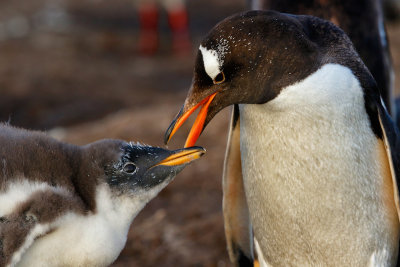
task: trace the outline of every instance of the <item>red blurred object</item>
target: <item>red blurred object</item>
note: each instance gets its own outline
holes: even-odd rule
[[[185,55],[189,53],[191,48],[191,43],[189,34],[188,21],[188,17],[187,10],[183,7],[178,9],[169,11],[168,16],[169,23],[172,33],[172,48],[174,53],[178,55]]]
[[[147,55],[151,55],[155,54],[158,48],[158,42],[159,44],[158,35],[158,22],[159,14],[158,9],[156,4],[147,4],[139,7],[139,15],[140,31],[139,36],[138,49],[141,54]]]

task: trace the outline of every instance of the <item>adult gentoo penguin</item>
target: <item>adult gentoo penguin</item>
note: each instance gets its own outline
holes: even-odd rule
[[[331,23],[312,16],[298,16],[268,11],[252,11],[229,17],[214,27],[201,43],[195,66],[193,83],[181,110],[166,132],[166,143],[192,112],[202,106],[186,142],[186,146],[192,146],[208,122],[224,107],[234,104],[234,109],[223,178],[225,227],[230,257],[238,265],[252,265],[253,254],[252,233],[261,266],[392,266],[396,264],[399,240],[399,220],[398,189],[395,177],[399,175],[397,131],[382,102],[375,81],[357,54],[345,33]]]
[[[107,266],[115,260],[125,245],[130,224],[141,209],[189,163],[203,155],[204,149],[195,147],[171,151],[160,148],[130,143],[119,140],[103,140],[81,147],[59,142],[42,133],[23,130],[0,124],[0,266]]]

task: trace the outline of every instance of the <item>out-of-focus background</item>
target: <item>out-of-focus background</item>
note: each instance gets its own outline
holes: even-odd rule
[[[104,138],[116,138],[141,142],[161,146],[164,132],[184,101],[188,89],[191,82],[194,59],[200,40],[216,23],[229,15],[246,9],[246,0],[217,1],[213,0],[186,0],[187,14],[177,18],[178,26],[170,28],[171,16],[162,6],[158,11],[158,35],[141,35],[139,23],[143,10],[131,0],[2,0],[0,4],[0,121],[8,121],[13,125],[46,131],[58,139],[80,145]],[[215,117],[197,143],[207,148],[207,153],[203,158],[186,169],[143,210],[133,223],[126,246],[118,259],[112,266],[229,266],[225,245],[221,204],[222,200],[221,178],[230,109],[226,109]],[[387,24],[392,55],[397,76],[396,86],[398,94],[400,85],[400,22],[392,21]],[[186,123],[173,139],[169,147],[176,148],[183,145],[191,123]],[[188,37],[178,24],[188,15]],[[183,41],[185,47],[178,47],[174,39]],[[146,22],[151,29],[154,20]],[[154,46],[154,38],[158,39],[158,46]]]

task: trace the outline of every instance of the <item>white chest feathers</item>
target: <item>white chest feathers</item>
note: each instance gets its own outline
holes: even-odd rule
[[[56,193],[61,194],[69,194],[63,188],[50,186],[49,184],[42,182],[41,183],[35,182],[29,182],[25,180],[21,179],[21,181],[15,182],[10,184],[5,192],[0,192],[0,216],[4,216],[9,214],[13,212],[16,207],[21,203],[27,200],[30,196],[36,192],[40,191],[49,190]]]
[[[363,91],[357,79],[347,67],[329,63],[304,80],[286,88],[273,101],[260,105],[240,105],[240,124],[242,165],[246,192],[255,235],[266,261],[273,266],[303,265],[366,266],[373,253],[382,249],[390,250],[381,262],[390,262],[396,247],[386,245],[396,243],[397,236],[393,236],[392,226],[385,203],[383,173],[387,173],[386,166],[379,158],[379,148],[382,144],[373,134],[364,105]]]
[[[97,207],[96,213],[84,215],[68,212],[49,224],[39,224],[30,232],[33,234],[38,231],[42,231],[44,235],[34,241],[28,239],[25,241],[30,248],[24,249],[14,255],[14,261],[18,262],[16,266],[20,267],[67,266],[107,266],[113,262],[118,256],[125,245],[130,224],[137,213],[142,209],[146,202],[140,201],[135,202],[131,200],[127,201],[123,201],[123,199],[116,200],[106,186],[100,186],[97,191],[96,199]]]

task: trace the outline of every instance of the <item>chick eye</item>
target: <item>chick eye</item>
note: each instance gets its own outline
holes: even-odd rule
[[[213,83],[215,84],[219,84],[224,82],[225,80],[225,76],[223,72],[221,72],[214,78]]]
[[[125,172],[129,174],[131,174],[135,172],[137,168],[133,163],[128,163],[124,165],[123,170]]]

